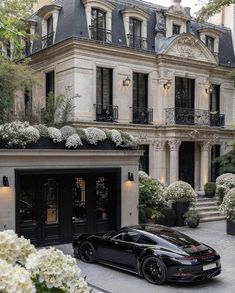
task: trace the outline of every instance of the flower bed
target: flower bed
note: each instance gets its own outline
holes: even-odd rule
[[[64,255],[61,251],[54,248],[36,250],[35,248],[29,241],[22,237],[19,238],[12,230],[7,230],[0,233],[0,292],[9,293],[17,292],[22,293],[89,293],[86,281],[80,275],[80,271],[74,258],[68,255]]]
[[[97,128],[91,127],[85,129],[70,127],[72,126],[64,126],[60,129],[53,127],[47,127],[44,125],[38,125],[30,126],[28,122],[15,121],[15,122],[0,125],[0,148],[30,148],[34,149],[39,148],[52,149],[56,148],[65,149],[63,148],[72,149],[97,149],[133,148],[136,146],[135,139],[127,133],[113,129],[114,130],[102,130]]]

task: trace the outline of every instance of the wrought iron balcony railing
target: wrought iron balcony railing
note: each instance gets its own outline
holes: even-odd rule
[[[127,35],[129,42],[129,47],[140,49],[147,49],[147,39],[142,37],[129,34]]]
[[[101,104],[95,104],[96,112],[96,120],[99,121],[108,122],[112,122],[118,120],[118,106],[107,105]]]
[[[111,43],[112,41],[112,34],[111,30],[109,30],[102,28],[98,28],[94,26],[89,26],[91,39],[94,40],[96,40],[102,42]]]
[[[133,123],[143,124],[147,124],[153,122],[153,110],[152,108],[138,107],[134,107],[133,110]]]
[[[42,48],[46,48],[52,46],[54,42],[54,32],[48,34],[44,36],[43,36],[41,40],[42,40]]]
[[[186,108],[169,108],[165,110],[166,125],[192,125],[205,126],[220,127],[224,127],[224,121],[225,116],[226,115],[217,113],[218,114],[213,114],[213,113],[207,110],[196,109]]]

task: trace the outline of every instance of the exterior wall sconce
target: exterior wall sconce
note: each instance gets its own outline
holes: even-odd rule
[[[213,87],[210,83],[209,88],[208,86],[205,90],[205,92],[208,94],[213,92]]]
[[[3,177],[3,187],[9,187],[9,182],[8,177],[4,176]]]
[[[124,88],[125,86],[129,86],[131,81],[128,75],[124,81],[123,79],[123,84]]]
[[[134,177],[133,173],[129,172],[128,173],[128,181],[132,181],[133,182],[134,181]]]
[[[168,89],[166,90],[170,89],[172,83],[171,80],[169,80],[165,83],[164,84],[164,89]]]

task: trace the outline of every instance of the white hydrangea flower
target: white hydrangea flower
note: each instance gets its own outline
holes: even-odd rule
[[[35,141],[39,140],[40,136],[39,130],[36,128],[32,126],[27,126],[29,127],[26,127],[23,131],[24,136],[26,137],[28,142],[37,142]]]
[[[73,127],[69,126],[63,126],[60,130],[62,134],[63,139],[65,140],[69,139],[67,138],[73,135],[76,134],[76,131]]]
[[[196,200],[197,196],[197,195],[191,186],[191,185],[183,181],[178,181],[174,182],[167,187],[165,194],[167,200],[180,201],[185,201],[192,202]]]
[[[146,172],[142,171],[138,171],[138,175],[140,180],[149,178],[149,176]]]
[[[19,266],[13,266],[2,259],[0,259],[0,292],[7,293],[36,293],[36,289],[31,279],[31,276],[29,272],[28,272],[23,268]]]
[[[62,140],[62,135],[60,130],[56,128],[52,127],[49,127],[48,130],[49,136],[53,141],[54,143],[61,142]]]
[[[78,145],[81,145],[79,146],[83,145],[81,140],[78,134],[74,134],[72,135],[67,138],[65,146],[68,148],[77,148]]]
[[[46,126],[42,124],[37,124],[39,125],[34,125],[35,128],[37,128],[40,134],[40,137],[48,137],[49,135],[47,126]]]
[[[26,262],[26,268],[31,274],[34,279],[43,284],[48,288],[59,288],[67,292],[77,292],[82,293],[87,292],[87,286],[86,281],[80,278],[80,270],[78,267],[75,259],[68,255],[64,255],[61,251],[54,248],[50,248],[48,249],[42,249],[33,254],[29,256]]]
[[[224,198],[221,206],[221,210],[223,211],[227,218],[233,221],[235,221],[235,187],[231,189],[227,193]]]
[[[216,180],[216,185],[224,185],[224,183],[228,180],[233,179],[235,178],[235,174],[231,173],[227,173],[223,174],[217,177]]]
[[[114,129],[112,129],[111,132],[111,138],[113,142],[114,142],[116,146],[120,146],[123,142],[123,140],[120,132]]]
[[[94,145],[98,145],[97,144],[98,141],[102,141],[106,139],[107,138],[105,132],[102,130],[97,128],[91,127],[84,129],[85,135],[86,133],[86,138],[89,143]]]

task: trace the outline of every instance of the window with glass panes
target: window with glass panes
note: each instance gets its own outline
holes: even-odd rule
[[[131,47],[136,47],[140,48],[142,47],[141,34],[141,26],[142,22],[139,20],[134,18],[130,18],[129,21],[129,43]]]
[[[106,41],[106,13],[103,11],[99,9],[95,8],[93,8],[91,12],[91,38],[95,40]]]
[[[209,36],[206,36],[206,45],[211,52],[214,53],[214,38]]]

